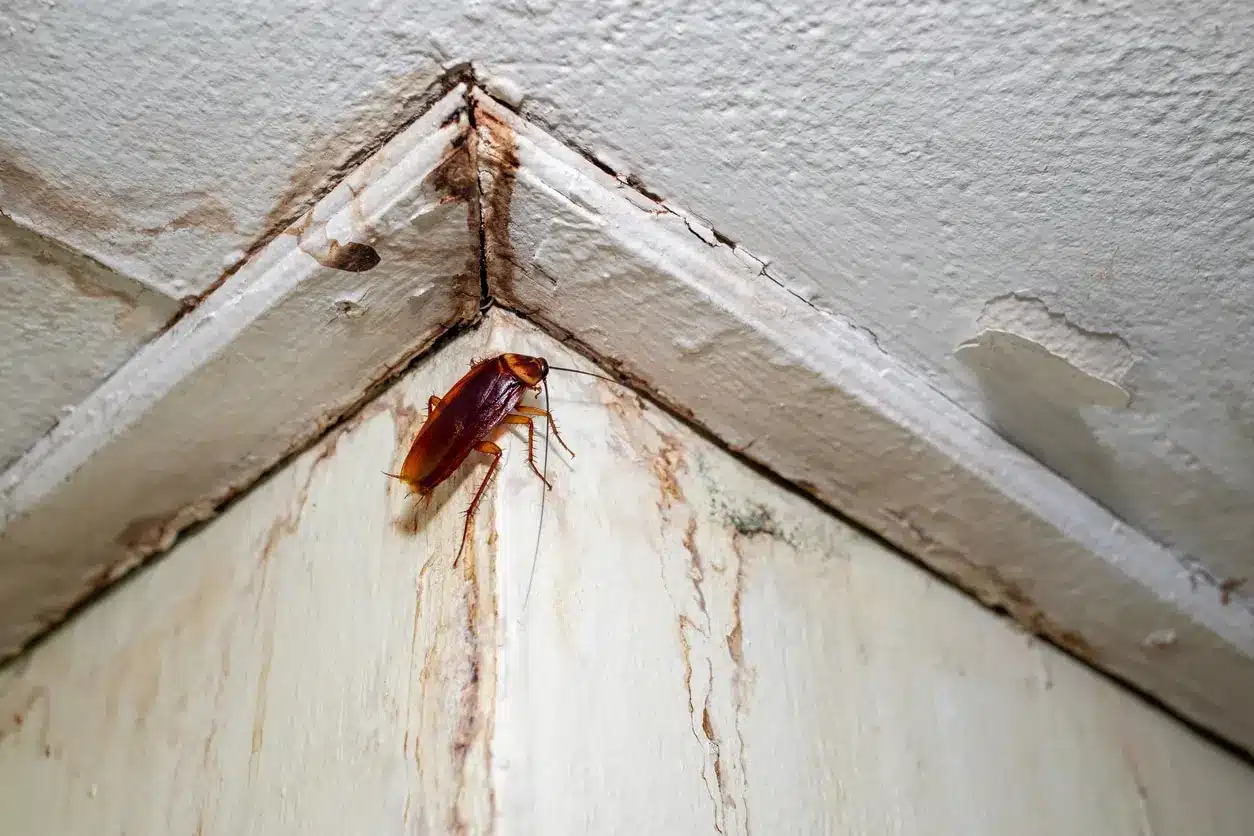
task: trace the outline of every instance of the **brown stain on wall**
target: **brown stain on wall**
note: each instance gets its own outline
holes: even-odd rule
[[[450,148],[432,170],[424,177],[423,184],[424,189],[441,196],[441,203],[456,201],[472,202],[478,199],[478,183],[470,150],[471,140],[469,128],[454,137],[450,144]]]
[[[105,194],[88,186],[54,180],[24,160],[18,152],[0,145],[0,193],[20,193],[24,199],[35,205],[58,227],[77,228],[94,232],[129,231],[150,237],[172,230],[203,229],[224,233],[236,231],[236,223],[229,209],[221,199],[202,191],[185,192],[181,200],[195,200],[192,206],[162,225],[149,227],[135,227],[132,221],[111,207],[129,202],[117,195]]]
[[[477,310],[481,304],[482,220],[483,214],[479,196],[479,183],[474,158],[475,137],[472,128],[468,123],[460,134],[452,139],[449,150],[423,181],[424,188],[440,196],[440,204],[463,203],[467,211],[467,228],[470,240],[479,242],[479,246],[469,247],[464,270],[466,278],[464,293],[468,300]],[[467,115],[460,111],[453,116],[460,121]]]
[[[430,106],[469,77],[469,66],[458,66],[451,69],[441,77],[434,77],[429,68],[420,68],[397,77],[369,100],[345,112],[351,115],[330,134],[314,140],[296,160],[289,181],[263,220],[263,235],[268,240],[281,232],[328,194],[350,173],[369,162],[376,152],[428,110]]]
[[[221,273],[204,291],[188,299],[184,312],[195,307],[233,275],[253,256],[305,215],[351,173],[372,163],[371,159],[385,144],[410,125],[460,83],[474,81],[469,64],[451,67],[443,76],[433,77],[429,70],[419,69],[401,76],[366,103],[354,108],[357,117],[348,119],[331,134],[313,142],[295,161],[289,181],[270,208],[250,244],[245,247],[243,257]]]
[[[142,305],[158,313],[173,313],[173,307],[164,296],[148,290],[136,281],[116,272],[90,257],[22,225],[0,213],[0,256],[28,261],[47,269],[36,272],[58,282],[65,280],[69,286],[59,286],[57,291],[71,294],[79,299],[116,302],[115,323],[122,328],[129,315]]]
[[[64,182],[52,180],[24,161],[18,153],[10,148],[0,145],[0,194],[21,194],[24,200],[37,205],[48,215],[52,217],[60,228],[81,228],[95,233],[124,229],[128,226],[126,220],[110,208],[114,201],[107,199],[91,200],[92,191]]]
[[[686,463],[682,446],[676,437],[661,433],[662,443],[657,452],[650,456],[649,462],[650,468],[659,484],[660,496],[658,503],[659,509],[666,510],[676,503],[683,503],[684,495],[677,477],[678,473],[686,469]]]
[[[224,233],[237,232],[237,227],[234,217],[226,205],[219,199],[207,194],[194,206],[176,217],[165,226],[166,230],[202,229]]]
[[[156,236],[165,232],[195,229],[227,234],[238,232],[237,224],[230,210],[222,200],[211,194],[198,191],[189,193],[184,197],[195,201],[193,205],[165,223],[158,226],[140,228],[138,231],[149,236]]]
[[[481,244],[489,291],[509,302],[515,298],[515,272],[517,261],[510,234],[510,223],[512,200],[519,164],[515,134],[510,126],[481,108],[474,109],[475,138],[474,159],[476,165],[482,204]]]

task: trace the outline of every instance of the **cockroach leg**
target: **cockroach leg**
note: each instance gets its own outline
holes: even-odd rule
[[[433,395],[429,398],[428,405],[428,416],[439,404],[442,400],[437,396]]]
[[[486,474],[465,514],[466,518],[464,526],[462,543],[453,565],[458,564],[471,530],[475,513],[480,502],[485,489],[497,469],[503,453],[502,448],[490,441],[486,441],[473,448],[479,452],[491,455],[493,458]]]
[[[533,472],[540,478],[547,488],[551,489],[551,485],[537,466],[534,460],[534,442],[535,430],[533,420],[525,415],[515,414],[508,414],[502,420],[502,424],[526,425],[528,429],[528,463]],[[516,409],[523,409],[523,407],[516,407]]]
[[[556,423],[553,417],[549,412],[533,407],[520,405],[514,408],[516,412],[525,415],[545,418],[548,422],[554,433],[554,435],[562,446],[573,458],[575,455],[566,444],[561,437]]]

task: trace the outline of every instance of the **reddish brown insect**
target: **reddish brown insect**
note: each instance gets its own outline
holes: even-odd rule
[[[546,418],[562,446],[574,456],[561,437],[549,412],[546,379],[551,369],[587,375],[615,382],[612,378],[574,369],[550,366],[545,358],[507,353],[482,361],[472,361],[471,369],[442,397],[433,396],[429,399],[428,416],[412,444],[399,474],[386,474],[406,484],[427,503],[433,491],[459,468],[472,450],[492,456],[492,461],[467,510],[462,539],[455,563],[459,560],[471,530],[475,512],[488,483],[496,472],[503,451],[494,441],[510,425],[526,425],[528,430],[528,464],[548,489],[551,485],[534,461],[534,418]],[[525,390],[540,392],[543,387],[546,410],[521,405]]]

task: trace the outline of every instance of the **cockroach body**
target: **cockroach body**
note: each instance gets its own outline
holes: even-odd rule
[[[526,425],[528,432],[528,464],[548,489],[551,485],[535,463],[535,435],[534,418],[546,418],[561,446],[574,455],[562,439],[547,407],[546,377],[552,369],[593,376],[616,382],[611,378],[580,370],[551,366],[544,358],[512,353],[506,353],[481,361],[472,361],[471,368],[443,397],[432,396],[428,403],[428,416],[413,442],[398,474],[386,474],[401,481],[427,503],[433,491],[460,467],[473,450],[492,456],[488,470],[465,514],[463,536],[455,563],[459,560],[470,533],[475,513],[489,482],[496,473],[503,451],[494,441],[510,425]],[[521,400],[528,389],[538,393],[544,389],[546,410],[521,405]]]

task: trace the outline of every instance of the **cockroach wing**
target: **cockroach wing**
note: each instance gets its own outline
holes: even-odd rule
[[[488,438],[521,400],[525,385],[496,358],[477,365],[455,384],[434,408],[412,444],[401,470],[401,478],[420,492],[428,493],[455,472],[475,446]]]

